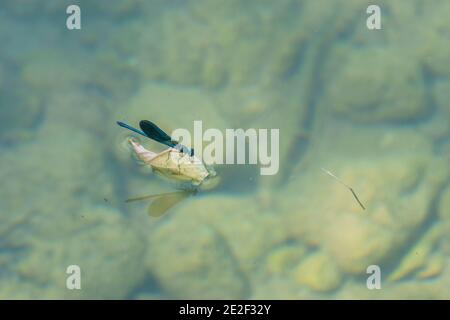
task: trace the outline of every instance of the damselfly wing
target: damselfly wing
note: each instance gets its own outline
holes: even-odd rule
[[[134,198],[127,199],[126,202],[130,202],[146,200],[152,200],[148,208],[148,214],[153,217],[160,217],[170,210],[172,208],[185,199],[190,196],[195,194],[195,191],[186,191],[178,191],[167,193],[143,196]]]

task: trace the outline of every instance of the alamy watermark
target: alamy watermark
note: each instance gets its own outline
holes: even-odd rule
[[[366,285],[369,290],[377,289],[381,289],[381,268],[377,265],[369,265],[366,270],[367,274],[372,274],[367,278]]]
[[[376,5],[369,5],[366,10],[366,14],[370,14],[366,21],[366,25],[369,30],[380,30],[381,28],[381,11],[380,6]]]
[[[72,30],[80,30],[81,28],[81,10],[79,6],[77,5],[69,5],[66,10],[66,13],[70,15],[66,18],[66,25],[67,29]]]
[[[366,12],[369,16],[366,21],[366,25],[369,30],[381,30],[381,11],[380,6],[373,4],[366,7]],[[66,25],[67,29],[72,30],[81,30],[81,8],[77,5],[69,5],[66,10],[66,13],[69,15],[66,20]]]
[[[66,288],[70,290],[74,290],[75,289],[80,290],[81,288],[81,268],[77,265],[69,265],[66,270],[66,273],[69,275],[66,280]]]
[[[171,135],[172,139],[179,141],[184,145],[191,145],[195,151],[195,156],[208,165],[221,164],[258,164],[261,166],[260,171],[260,175],[274,175],[278,173],[279,167],[279,129],[225,129],[225,135],[221,130],[214,128],[208,128],[203,132],[203,122],[198,120],[194,122],[194,136],[192,140],[191,134],[187,129],[181,128],[174,130]],[[203,147],[204,142],[208,142],[207,146]]]

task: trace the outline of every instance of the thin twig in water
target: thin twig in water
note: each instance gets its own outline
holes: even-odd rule
[[[334,174],[327,170],[323,168],[321,168],[323,172],[324,172],[333,178],[348,189],[349,189],[352,194],[356,200],[363,210],[365,210],[365,208],[352,188],[346,184],[336,176]]]

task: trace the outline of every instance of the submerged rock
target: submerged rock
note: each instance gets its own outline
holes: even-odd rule
[[[174,217],[154,230],[150,238],[151,247],[148,253],[147,262],[149,268],[166,294],[171,298],[190,299],[241,299],[246,297],[249,285],[226,241],[214,228],[205,224],[195,223],[193,221]]]
[[[450,219],[450,187],[447,187],[443,192],[438,208],[440,218],[449,223]]]
[[[364,273],[369,265],[378,264],[381,262],[399,247],[400,242],[393,232],[378,225],[370,220],[355,214],[344,213],[330,225],[325,227],[323,243],[324,248],[335,260],[335,261],[345,272],[353,274],[360,274]]]
[[[430,258],[423,269],[419,272],[418,271],[417,277],[420,279],[427,279],[439,276],[444,270],[446,266],[446,262],[444,256],[440,253],[434,253]]]
[[[11,146],[19,142],[30,141],[33,137],[33,130],[35,130],[41,125],[42,115],[45,109],[41,95],[15,77],[12,72],[8,72],[10,75],[7,84],[0,86],[0,146]],[[0,78],[2,72],[0,69]],[[28,94],[23,94],[24,91]]]
[[[64,5],[7,0],[0,30],[15,30],[0,36],[5,46],[0,67],[0,149],[0,176],[4,182],[0,187],[0,298],[196,298],[313,298],[317,297],[438,298],[449,296],[450,280],[444,252],[434,244],[449,242],[445,232],[429,242],[410,242],[434,217],[448,229],[450,201],[448,183],[448,160],[437,160],[443,154],[449,154],[449,84],[449,4],[444,0],[433,6],[420,1],[408,7],[400,3],[385,4],[389,14],[383,18],[383,32],[367,32],[364,13],[367,6],[357,1],[332,1],[326,7],[316,1],[274,0],[187,1],[113,1],[111,5],[91,4],[81,8],[95,15],[95,32],[74,33],[75,39],[47,24],[40,16],[53,19]],[[144,203],[127,206],[122,201],[145,190],[166,191],[160,181],[137,172],[115,167],[115,137],[122,133],[113,122],[120,119],[135,125],[140,119],[150,119],[169,132],[175,128],[192,129],[192,120],[203,120],[205,128],[276,128],[280,129],[280,173],[273,177],[247,179],[246,169],[227,176],[230,185],[215,194],[200,194],[175,208],[160,220],[147,220]],[[401,280],[383,283],[383,290],[368,290],[361,278],[369,264],[396,267],[390,277]],[[68,291],[65,286],[67,265],[79,263],[82,273],[82,291]],[[363,211],[347,188],[322,173],[322,165],[353,188],[367,209]],[[30,18],[38,37],[23,38],[29,34],[29,24],[12,24],[17,17]],[[397,267],[392,265],[402,254],[404,258]],[[54,49],[50,55],[41,44]],[[123,160],[134,170],[134,162]],[[422,254],[415,258],[413,248]],[[121,22],[113,26],[110,18]],[[405,34],[418,35],[411,40]]]
[[[410,132],[392,132],[383,134],[377,129],[369,129],[357,137],[350,134],[351,130],[341,129],[339,137],[331,124],[326,130],[310,154],[310,162],[297,167],[292,175],[301,175],[301,179],[291,181],[284,191],[285,196],[280,204],[285,215],[285,228],[292,237],[323,249],[345,273],[358,275],[365,273],[367,267],[372,264],[385,265],[395,255],[400,254],[412,235],[433,215],[433,203],[445,183],[449,169],[445,161],[433,159],[429,143],[421,137]],[[349,189],[322,172],[321,167],[329,169],[343,182],[353,188],[366,210],[361,208]],[[403,142],[408,135],[409,139],[408,145]],[[335,150],[331,158],[329,150]],[[319,166],[317,159],[323,159]],[[350,161],[348,155],[354,155]]]
[[[85,226],[69,233],[64,238],[51,236],[37,238],[32,242],[28,244],[29,253],[17,263],[15,269],[19,276],[28,278],[31,283],[42,285],[46,284],[57,289],[59,297],[92,299],[97,298],[109,299],[114,298],[126,298],[131,291],[143,281],[145,275],[144,256],[144,243],[142,238],[131,229],[127,227],[127,223],[116,210],[102,207],[90,207],[83,210],[77,218],[85,221]],[[66,285],[67,274],[66,270],[69,265],[76,265],[80,267],[81,273],[81,290],[67,290]]]
[[[389,122],[418,120],[428,114],[430,110],[425,101],[425,88],[421,72],[416,61],[405,57],[404,53],[393,48],[373,49],[363,48],[350,51],[346,62],[340,62],[341,67],[336,72],[335,78],[327,85],[324,103],[328,105],[337,113],[355,122]]]
[[[326,292],[334,290],[339,287],[342,279],[342,275],[331,257],[323,252],[318,252],[310,255],[300,263],[294,272],[294,279],[299,284],[308,286],[310,289],[321,292]]]
[[[439,260],[430,261],[430,256],[433,252],[436,246],[436,243],[441,235],[443,230],[439,226],[435,226],[424,235],[409,251],[404,257],[396,268],[388,277],[388,281],[396,281],[408,276],[412,275],[418,270],[425,267],[424,273],[422,273],[422,277],[435,275],[439,268]]]
[[[427,27],[422,29],[420,33],[423,40],[420,50],[422,59],[428,71],[437,76],[450,76],[450,67],[447,62],[450,54],[450,38],[449,40],[450,27],[448,23],[448,17],[450,14],[450,4],[446,1],[440,1],[433,9],[429,8],[425,12],[425,21],[421,22],[421,25]]]
[[[177,213],[180,217],[184,217],[188,216],[197,223],[213,226],[226,240],[243,271],[250,276],[255,269],[260,267],[259,262],[261,258],[265,257],[268,252],[279,245],[287,242],[289,236],[283,226],[279,216],[271,211],[271,208],[265,208],[250,194],[241,197],[212,193],[194,198],[179,209]]]
[[[278,275],[282,274],[286,275],[289,270],[299,261],[307,252],[307,247],[297,244],[293,245],[289,244],[288,245],[284,245],[272,250],[268,255],[266,259],[266,271],[269,276]]]
[[[114,190],[111,175],[105,167],[98,144],[93,143],[90,133],[72,123],[62,123],[55,121],[44,121],[42,127],[35,132],[33,140],[5,150],[0,156],[0,176],[10,182],[1,186],[2,199],[0,209],[3,213],[0,219],[1,244],[10,254],[4,268],[14,276],[20,278],[25,284],[17,289],[28,286],[37,288],[36,292],[42,291],[34,297],[51,295],[55,298],[65,297],[70,292],[65,288],[66,269],[69,264],[80,264],[83,273],[82,278],[84,289],[77,293],[72,292],[74,297],[117,297],[124,298],[144,274],[136,268],[142,247],[137,238],[131,231],[124,231],[123,227],[126,223],[116,209],[100,207],[108,204],[104,199],[113,199]],[[129,261],[122,260],[128,253],[123,252],[122,240],[133,247]],[[134,270],[132,276],[126,276],[122,273],[126,269]],[[115,282],[109,283],[111,276],[119,279]]]

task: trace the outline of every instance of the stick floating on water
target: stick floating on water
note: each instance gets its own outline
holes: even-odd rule
[[[334,174],[327,170],[323,168],[321,168],[322,171],[327,174],[333,178],[348,189],[349,189],[352,194],[356,200],[363,210],[365,210],[365,208],[363,204],[361,202],[353,189],[354,188],[352,188],[346,184],[336,176]]]

